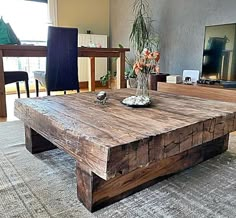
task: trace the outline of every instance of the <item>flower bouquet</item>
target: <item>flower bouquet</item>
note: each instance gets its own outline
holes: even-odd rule
[[[137,87],[136,94],[135,96],[131,96],[127,98],[126,98],[121,102],[129,106],[145,106],[150,105],[151,101],[149,96],[149,92],[148,83],[150,73],[154,73],[158,72],[159,65],[158,64],[160,57],[160,53],[157,51],[152,52],[145,48],[133,66],[133,69],[137,75],[137,79],[138,83]]]

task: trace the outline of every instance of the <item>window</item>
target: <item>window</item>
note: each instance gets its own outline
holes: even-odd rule
[[[0,0],[0,14],[3,18],[5,22],[9,22],[13,29],[16,34],[23,44],[25,42],[36,41],[40,41],[38,42],[46,41],[47,34],[48,18],[48,8],[47,4],[38,2],[22,0]]]
[[[40,2],[23,0],[0,0],[0,16],[2,16],[5,22],[9,22],[11,26],[16,35],[20,40],[22,44],[26,44],[45,45],[47,37],[47,29],[49,24],[48,13],[48,4]],[[45,70],[46,64],[45,58],[16,58],[8,57],[4,59],[4,70],[21,70],[29,72],[30,86],[34,90],[34,83],[32,71],[42,69],[40,70]],[[6,86],[7,93],[8,93],[14,90],[15,92],[15,84],[10,84]],[[21,84],[24,85],[24,83]]]

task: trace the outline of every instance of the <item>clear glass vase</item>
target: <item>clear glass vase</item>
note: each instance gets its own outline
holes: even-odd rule
[[[144,72],[139,72],[137,75],[137,83],[136,96],[142,96],[149,97],[149,91],[148,86],[149,74]]]

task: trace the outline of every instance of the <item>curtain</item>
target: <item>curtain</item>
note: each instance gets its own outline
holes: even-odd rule
[[[48,2],[48,13],[49,21],[49,25],[56,26],[58,26],[58,22],[57,7],[57,0],[47,0]]]

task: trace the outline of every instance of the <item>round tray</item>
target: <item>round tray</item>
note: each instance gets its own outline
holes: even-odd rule
[[[130,98],[134,98],[137,96],[131,96],[129,97],[128,97],[122,100],[121,103],[129,107],[137,108],[148,107],[151,105],[151,101],[149,98],[149,101],[144,103],[145,104],[139,104],[141,103],[137,104],[136,102],[136,104],[132,102],[128,103],[125,103],[124,100]]]
[[[122,104],[128,106],[128,107],[139,108],[149,107],[151,104],[151,102],[147,103],[149,104],[140,105],[130,104],[126,104],[121,101]]]

